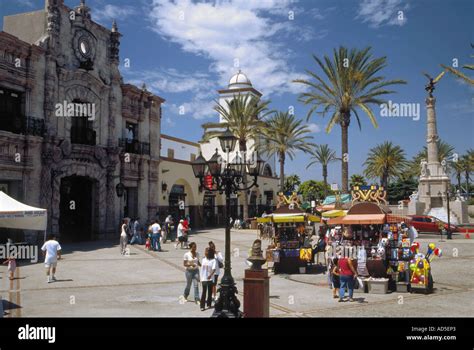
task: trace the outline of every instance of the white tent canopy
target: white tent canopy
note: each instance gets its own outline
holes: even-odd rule
[[[47,211],[48,210],[29,206],[10,197],[0,190],[0,227],[20,229],[37,230],[45,231],[47,226]]]

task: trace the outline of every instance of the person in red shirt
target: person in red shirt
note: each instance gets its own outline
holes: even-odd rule
[[[344,252],[343,250],[341,255],[338,260],[338,264],[340,279],[339,302],[344,302],[345,290],[347,287],[349,294],[349,301],[352,302],[354,301],[353,297],[354,287],[354,281],[357,276],[357,272],[354,267],[352,261],[352,257],[349,249]]]

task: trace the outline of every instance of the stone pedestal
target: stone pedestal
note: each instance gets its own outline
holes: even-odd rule
[[[244,285],[244,317],[259,318],[269,318],[269,282],[268,269],[256,270],[247,269],[245,270]]]

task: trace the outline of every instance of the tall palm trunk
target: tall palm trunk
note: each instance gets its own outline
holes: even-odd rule
[[[279,154],[280,172],[280,191],[283,192],[284,192],[284,173],[285,157],[285,153],[280,152]]]
[[[326,199],[327,195],[327,178],[328,174],[327,165],[323,164],[322,168],[323,170],[323,174],[324,192],[324,196]]]
[[[458,190],[461,191],[462,191],[461,186],[461,172],[458,171],[456,175],[457,179]]]
[[[248,194],[247,190],[243,191],[242,190],[243,211],[242,216],[243,214],[243,220],[247,220],[249,215],[249,207]],[[240,140],[239,143],[239,147],[241,154],[242,160],[245,161],[244,156],[244,154],[246,158],[247,147],[246,146],[246,140]],[[244,172],[243,179],[242,178],[243,186],[244,187],[245,187],[247,183],[247,179],[246,172]]]
[[[350,117],[349,113],[344,113],[342,117],[341,126],[341,130],[342,138],[341,142],[342,152],[342,167],[341,171],[342,179],[342,193],[349,193],[348,182],[348,177],[349,171],[348,164],[349,160],[348,147],[348,132]]]

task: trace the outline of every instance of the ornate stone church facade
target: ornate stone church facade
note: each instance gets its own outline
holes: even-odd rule
[[[150,218],[157,212],[158,170],[159,163],[161,104],[165,101],[142,87],[124,84],[119,71],[119,49],[121,36],[115,23],[108,29],[92,21],[89,9],[82,0],[76,8],[69,8],[60,0],[46,0],[44,10],[4,17],[4,30],[0,34],[0,188],[15,198],[28,204],[48,209],[48,231],[61,235],[63,239],[78,240],[104,238],[108,235],[117,235],[120,220],[123,216]]]

